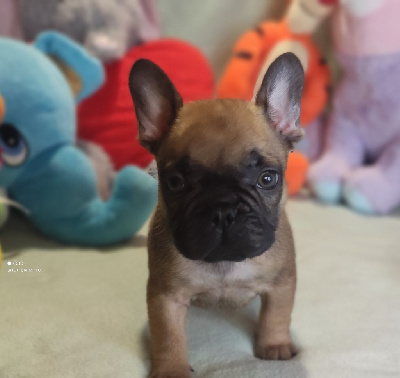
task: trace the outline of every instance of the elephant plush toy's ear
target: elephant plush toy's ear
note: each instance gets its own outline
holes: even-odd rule
[[[1,122],[5,112],[5,108],[4,101],[0,93],[0,122]]]
[[[63,34],[53,31],[48,31],[39,34],[34,43],[34,46],[50,57],[63,73],[68,81],[78,103],[96,91],[104,83],[104,72],[102,64],[98,59],[93,57],[81,46]]]

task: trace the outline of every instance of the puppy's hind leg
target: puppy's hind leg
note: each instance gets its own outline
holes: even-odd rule
[[[296,348],[292,341],[289,329],[291,321],[291,314],[294,302],[295,286],[295,278],[291,279],[272,288],[271,292],[261,295],[262,304],[260,313],[258,333],[255,348],[255,354],[257,358],[268,360],[287,360],[293,357],[297,352]]]

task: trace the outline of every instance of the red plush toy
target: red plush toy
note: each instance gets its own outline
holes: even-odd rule
[[[199,50],[186,42],[169,39],[165,39],[145,43],[131,49],[122,59],[105,65],[106,75],[106,82],[100,90],[80,105],[78,113],[79,128],[78,135],[80,139],[89,140],[98,144],[108,153],[117,170],[128,164],[134,164],[143,168],[148,166],[154,158],[149,152],[139,145],[138,138],[137,122],[128,86],[128,78],[130,70],[134,61],[143,58],[151,60],[161,67],[171,79],[185,102],[211,98],[214,91],[214,84],[212,70],[205,58]]]

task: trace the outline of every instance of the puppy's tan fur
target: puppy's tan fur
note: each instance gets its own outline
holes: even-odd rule
[[[245,305],[257,295],[261,295],[262,301],[257,342],[255,350],[256,356],[265,359],[289,359],[295,351],[289,332],[290,316],[292,310],[296,281],[295,259],[292,232],[283,208],[287,196],[282,196],[280,220],[274,245],[263,255],[238,263],[224,263],[212,264],[186,259],[176,249],[168,226],[164,201],[160,193],[159,203],[151,223],[148,246],[150,274],[147,295],[153,359],[153,376],[188,377],[190,373],[185,344],[184,321],[188,305],[212,305],[216,304],[233,307]],[[237,166],[255,147],[273,162],[277,161],[286,167],[288,148],[276,132],[269,128],[259,108],[252,104],[234,100],[216,100],[191,103],[182,107],[175,125],[160,149],[157,159],[159,167],[173,164],[181,157],[188,154],[193,160],[210,169],[216,171],[227,166]],[[221,133],[212,132],[215,127],[225,131]]]
[[[212,171],[217,172],[227,166],[237,167],[248,155],[250,151],[256,149],[266,157],[272,163],[278,162],[285,165],[287,153],[283,140],[272,128],[268,127],[261,109],[253,104],[247,102],[228,99],[221,99],[217,100],[207,100],[194,102],[187,104],[180,110],[178,119],[163,143],[157,155],[157,161],[162,164],[172,162],[186,155],[206,168]],[[265,145],[265,140],[269,140],[271,142]]]

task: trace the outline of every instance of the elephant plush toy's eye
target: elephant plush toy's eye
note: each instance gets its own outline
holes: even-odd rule
[[[17,166],[22,164],[26,159],[28,155],[28,148],[26,143],[24,139],[17,129],[11,124],[7,123],[2,123],[4,124],[0,124],[0,158],[6,165],[13,166]]]

